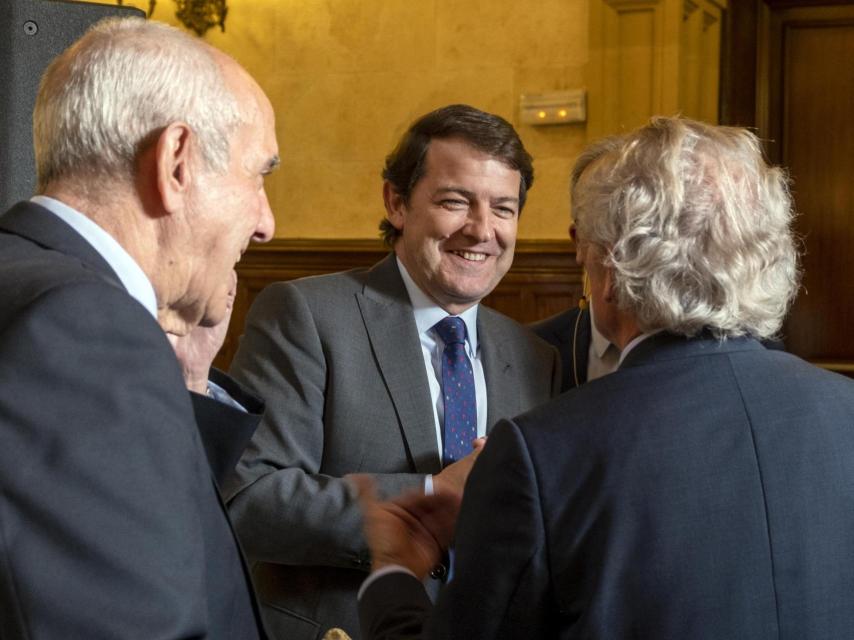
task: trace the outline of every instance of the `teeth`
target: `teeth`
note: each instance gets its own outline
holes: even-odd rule
[[[483,261],[487,258],[486,254],[480,253],[471,252],[463,251],[455,251],[456,254],[468,260],[473,261]]]

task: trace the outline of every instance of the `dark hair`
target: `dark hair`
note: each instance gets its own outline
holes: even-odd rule
[[[499,116],[487,113],[467,105],[457,104],[440,108],[421,117],[411,125],[394,150],[387,158],[382,175],[407,202],[413,189],[423,176],[426,156],[431,140],[435,138],[443,139],[460,138],[475,148],[501,161],[507,166],[520,172],[519,211],[523,209],[527,192],[532,186],[534,177],[531,157],[525,149],[517,133],[509,122]],[[390,246],[400,233],[385,217],[379,226],[384,242]]]

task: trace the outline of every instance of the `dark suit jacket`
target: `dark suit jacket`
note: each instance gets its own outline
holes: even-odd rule
[[[69,226],[39,206],[22,202],[0,218],[0,565],[0,634],[5,639],[74,638],[259,638],[261,634],[248,579],[206,453],[220,477],[250,436],[260,416],[240,413],[201,396],[190,399],[173,351],[156,321],[123,287],[103,258]],[[221,377],[216,379],[250,409],[258,409],[258,403]],[[204,433],[204,443],[194,419],[194,409]]]
[[[560,355],[562,373],[561,392],[583,384],[587,379],[587,370],[590,342],[592,338],[591,331],[591,317],[589,311],[583,310],[578,307],[573,307],[548,318],[529,325],[533,332],[557,349]]]
[[[574,306],[564,311],[529,325],[530,329],[541,338],[556,348],[560,354],[562,375],[561,391],[565,391],[587,382],[589,349],[592,338],[590,311]],[[784,350],[785,346],[781,339],[768,339],[761,342],[767,349]]]
[[[359,637],[355,594],[369,567],[368,550],[363,537],[360,510],[344,476],[355,473],[373,473],[381,495],[393,495],[410,488],[422,488],[425,475],[441,471],[433,411],[420,343],[409,299],[393,255],[371,268],[274,284],[258,295],[247,317],[246,331],[232,366],[232,374],[267,400],[267,411],[228,488],[231,512],[250,560],[269,632],[279,640],[315,639],[333,626]],[[559,389],[558,355],[523,326],[483,306],[478,311],[478,335],[487,389],[487,425],[547,401]]]
[[[468,481],[457,530],[455,579],[445,588],[433,613],[417,581],[403,574],[385,576],[369,587],[359,606],[367,638],[417,638],[426,618],[428,638],[725,639],[808,639],[850,637],[854,620],[854,381],[810,366],[790,354],[767,350],[752,339],[717,340],[657,335],[645,341],[629,354],[619,371],[572,390],[547,405],[496,426]]]

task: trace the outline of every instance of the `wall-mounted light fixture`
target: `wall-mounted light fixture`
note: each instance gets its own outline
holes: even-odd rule
[[[556,91],[545,93],[521,95],[520,102],[521,123],[535,125],[552,125],[584,122],[586,118],[586,92],[582,89],[576,90]]]
[[[175,15],[186,27],[201,37],[210,27],[219,26],[221,31],[225,32],[225,21],[228,10],[226,0],[175,0],[177,7]],[[156,6],[156,0],[149,0],[148,17],[152,15]],[[117,0],[119,5],[123,5],[123,0]]]

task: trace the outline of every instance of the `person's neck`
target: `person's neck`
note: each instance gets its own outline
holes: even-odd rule
[[[115,192],[111,193],[108,200],[77,186],[73,183],[50,184],[42,195],[55,199],[74,209],[91,220],[116,240],[140,266],[150,279],[152,275],[148,267],[152,262],[151,247],[157,245],[151,244],[150,227],[147,216],[133,197],[125,194],[120,186],[115,186]]]
[[[622,351],[630,342],[643,333],[632,315],[618,310],[614,328],[611,336],[607,336],[611,343]]]
[[[150,215],[133,193],[119,185],[110,185],[109,198],[102,198],[79,187],[72,181],[49,185],[42,194],[64,203],[90,219],[113,238],[136,262],[151,282],[158,304],[158,317],[169,306],[170,294],[169,275],[171,261],[165,253],[165,245],[161,238],[162,232],[157,216]],[[186,324],[178,318],[169,321],[169,325],[179,329]],[[105,187],[98,193],[103,193],[109,188]]]

